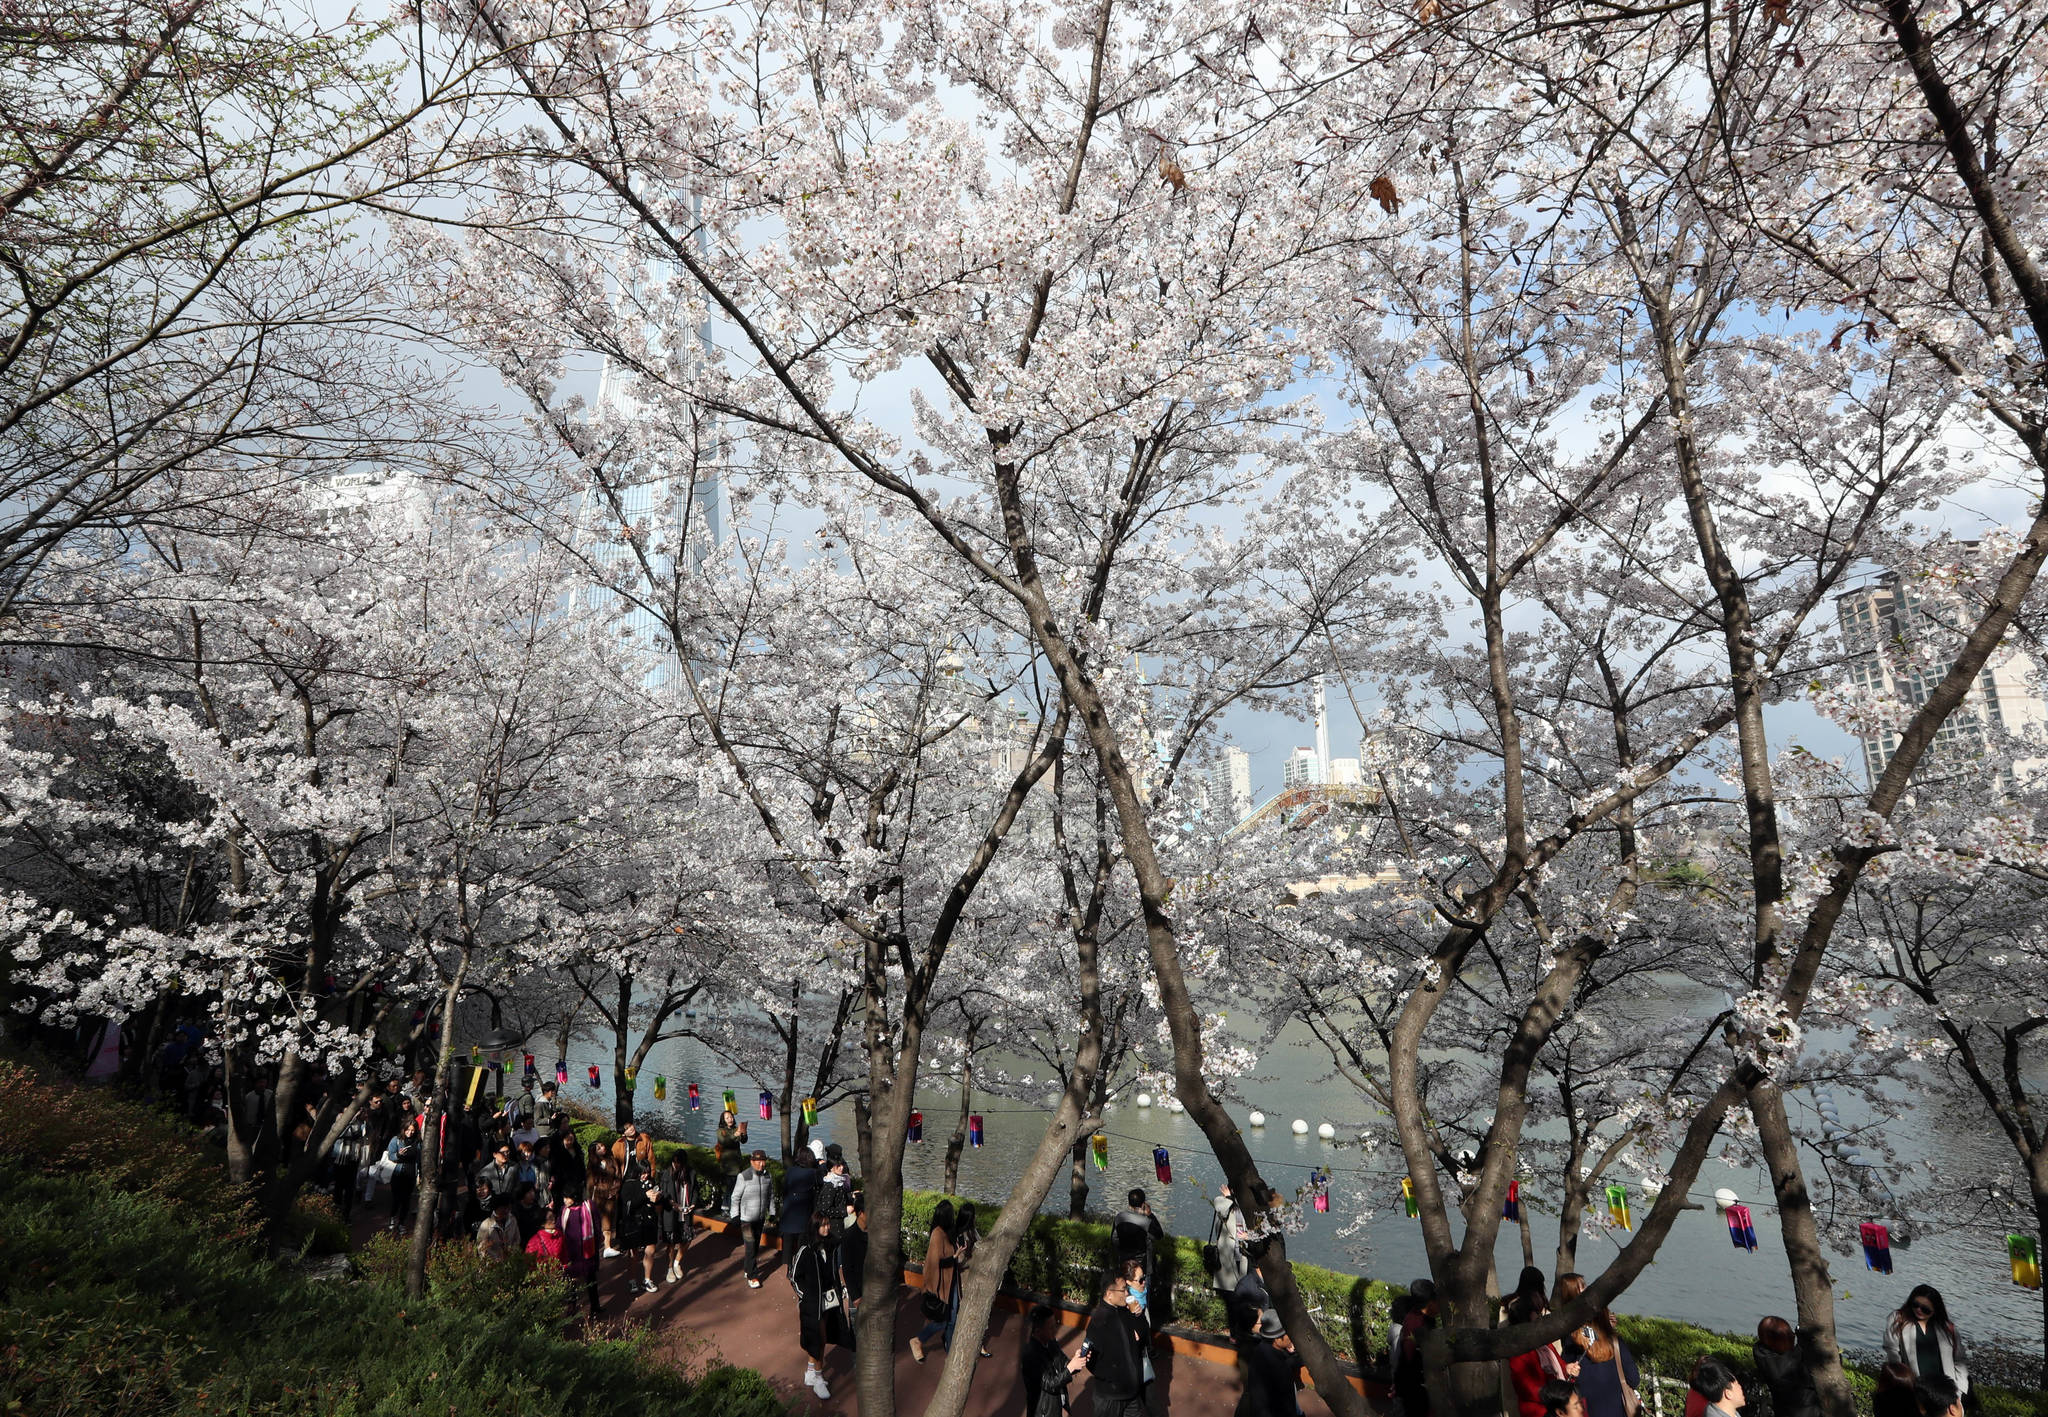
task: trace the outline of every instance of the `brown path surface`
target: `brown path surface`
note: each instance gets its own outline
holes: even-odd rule
[[[699,1229],[689,1252],[688,1277],[653,1294],[626,1292],[627,1260],[603,1260],[599,1290],[605,1313],[597,1324],[614,1332],[643,1326],[652,1330],[658,1355],[690,1369],[715,1361],[757,1370],[804,1415],[858,1413],[850,1350],[828,1349],[823,1367],[833,1396],[821,1401],[802,1380],[807,1360],[798,1345],[794,1295],[780,1268],[780,1250],[763,1250],[760,1260],[765,1276],[760,1290],[747,1289],[741,1276],[738,1232],[720,1233]],[[1153,1355],[1158,1378],[1151,1395],[1153,1417],[1228,1417],[1237,1402],[1241,1386],[1235,1368],[1171,1351],[1162,1344]],[[985,1345],[994,1356],[980,1362],[965,1417],[1022,1417],[1023,1398],[1018,1366],[1025,1316],[998,1304]],[[905,1289],[898,1296],[896,1380],[898,1408],[903,1417],[920,1417],[937,1385],[944,1355],[935,1346],[922,1366],[909,1357],[908,1339],[920,1326],[913,1293]],[[356,1208],[352,1225],[359,1243],[388,1220],[388,1193],[381,1186],[373,1203]],[[1070,1389],[1075,1414],[1084,1417],[1090,1410],[1085,1374]],[[1309,1389],[1300,1396],[1305,1417],[1327,1417],[1328,1407]],[[1065,1332],[1065,1346],[1070,1353],[1080,1344],[1080,1329]]]

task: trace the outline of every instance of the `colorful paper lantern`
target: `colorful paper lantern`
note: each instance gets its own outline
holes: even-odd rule
[[[764,1121],[773,1120],[773,1100],[771,1094],[763,1089],[758,1095],[758,1110],[760,1119]]]
[[[983,1145],[983,1119],[978,1113],[969,1116],[968,1134],[969,1142],[972,1147],[978,1148]]]
[[[733,1111],[736,1115],[737,1107],[736,1092],[729,1089],[723,1092],[723,1105],[726,1110]]]
[[[590,1065],[588,1069],[588,1083],[591,1088],[596,1089],[600,1087],[600,1071],[598,1065]]]
[[[1329,1194],[1330,1174],[1319,1169],[1312,1171],[1310,1182],[1313,1209],[1319,1213],[1327,1213],[1329,1209]]]
[[[1098,1170],[1106,1170],[1108,1163],[1109,1141],[1107,1135],[1099,1132],[1093,1135],[1091,1150],[1094,1163]]]
[[[1154,1147],[1153,1157],[1156,1177],[1161,1184],[1170,1185],[1172,1181],[1172,1176],[1169,1152],[1165,1146]]]
[[[656,1101],[665,1101],[667,1094],[667,1085],[665,1076],[657,1075],[654,1084],[654,1097]]]
[[[687,1089],[688,1103],[690,1110],[700,1110],[700,1092],[698,1083],[691,1082]]]
[[[559,1059],[555,1066],[555,1080],[558,1088],[567,1086],[568,1081],[568,1071],[565,1059]]]
[[[913,1143],[921,1143],[923,1134],[923,1117],[921,1111],[913,1111],[910,1115],[908,1127],[908,1140]]]
[[[1726,1217],[1732,1244],[1736,1248],[1753,1252],[1759,1247],[1750,1210],[1747,1206],[1737,1203],[1726,1207]]]
[[[1411,1218],[1419,1217],[1419,1204],[1416,1197],[1411,1177],[1402,1177],[1401,1192],[1405,1215]]]
[[[818,1122],[818,1112],[815,1098],[807,1097],[802,1100],[800,1110],[801,1119],[805,1127],[810,1128],[816,1127]]]
[[[1893,1273],[1889,1231],[1882,1223],[1866,1222],[1859,1225],[1859,1234],[1867,1269],[1879,1273],[1889,1275]]]
[[[1521,1218],[1521,1212],[1519,1200],[1519,1181],[1510,1181],[1504,1202],[1503,1219],[1519,1222]]]
[[[2042,1287],[2042,1276],[2037,1239],[2031,1236],[2020,1234],[2008,1234],[2007,1242],[2013,1282],[2021,1287],[2039,1291]]]
[[[471,1069],[472,1075],[465,1102],[465,1107],[473,1107],[484,1072],[482,1067],[478,1066]]]
[[[623,1069],[621,1073],[625,1089],[630,1093],[636,1089],[637,1068],[629,1066]]]
[[[536,1060],[534,1054],[523,1054],[523,1074],[526,1078],[531,1079],[537,1076]]]
[[[1610,1218],[1617,1227],[1628,1231],[1632,1228],[1627,1187],[1622,1184],[1614,1184],[1606,1187],[1606,1200]]]

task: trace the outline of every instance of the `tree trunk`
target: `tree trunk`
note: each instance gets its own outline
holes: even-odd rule
[[[1527,1202],[1523,1202],[1518,1208],[1518,1225],[1522,1248],[1524,1268],[1534,1268],[1534,1247],[1532,1226],[1528,1216]]]
[[[426,1116],[423,1120],[414,1229],[409,1247],[406,1274],[406,1291],[411,1298],[424,1297],[427,1287],[427,1265],[432,1242],[440,1188],[442,1119],[446,1117],[454,1048],[454,1021],[457,1002],[470,957],[466,949],[444,992],[435,1069]]]
[[[1087,1180],[1086,1168],[1089,1139],[1085,1134],[1076,1138],[1071,1151],[1068,1216],[1073,1220],[1080,1220],[1085,1217],[1087,1200],[1090,1189]]]
[[[1855,1407],[1837,1343],[1832,1282],[1781,1092],[1773,1083],[1763,1082],[1750,1091],[1750,1104],[1772,1181],[1797,1307],[1797,1327],[1825,1417],[1853,1417]]]
[[[1564,1274],[1577,1272],[1576,1253],[1583,1224],[1588,1192],[1582,1184],[1567,1184],[1561,1204],[1558,1226],[1558,1236],[1553,1275],[1553,1282]]]
[[[634,1117],[633,1091],[628,1087],[626,1073],[628,1062],[627,1042],[633,991],[633,976],[622,971],[617,974],[618,996],[613,1035],[613,1059],[614,1129],[621,1131]]]
[[[958,1174],[961,1157],[968,1133],[968,1121],[971,1110],[975,1025],[970,1022],[965,1039],[967,1051],[963,1066],[959,1105],[955,1130],[949,1140],[944,1166],[943,1189],[948,1196],[958,1194]]]
[[[2048,1258],[2048,1166],[2042,1165],[2044,1157],[2036,1157],[2036,1163],[2032,1168],[2032,1195],[2036,1226],[2037,1254]],[[2039,1385],[2048,1389],[2048,1283],[2041,1289],[2042,1316],[2043,1360],[2038,1379]]]

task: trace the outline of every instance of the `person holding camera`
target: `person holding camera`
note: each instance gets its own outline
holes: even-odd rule
[[[1150,1353],[1151,1329],[1145,1318],[1145,1294],[1141,1283],[1135,1288],[1124,1267],[1105,1276],[1102,1298],[1090,1318],[1083,1350],[1092,1379],[1090,1389],[1093,1417],[1149,1417],[1148,1389],[1155,1376]]]

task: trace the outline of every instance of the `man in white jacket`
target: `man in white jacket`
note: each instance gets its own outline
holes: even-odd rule
[[[757,1255],[763,1230],[775,1210],[775,1187],[767,1172],[767,1154],[757,1148],[751,1155],[748,1168],[739,1173],[728,1200],[727,1216],[740,1225],[743,1241],[743,1271],[749,1288],[758,1289],[762,1286],[756,1270]]]

